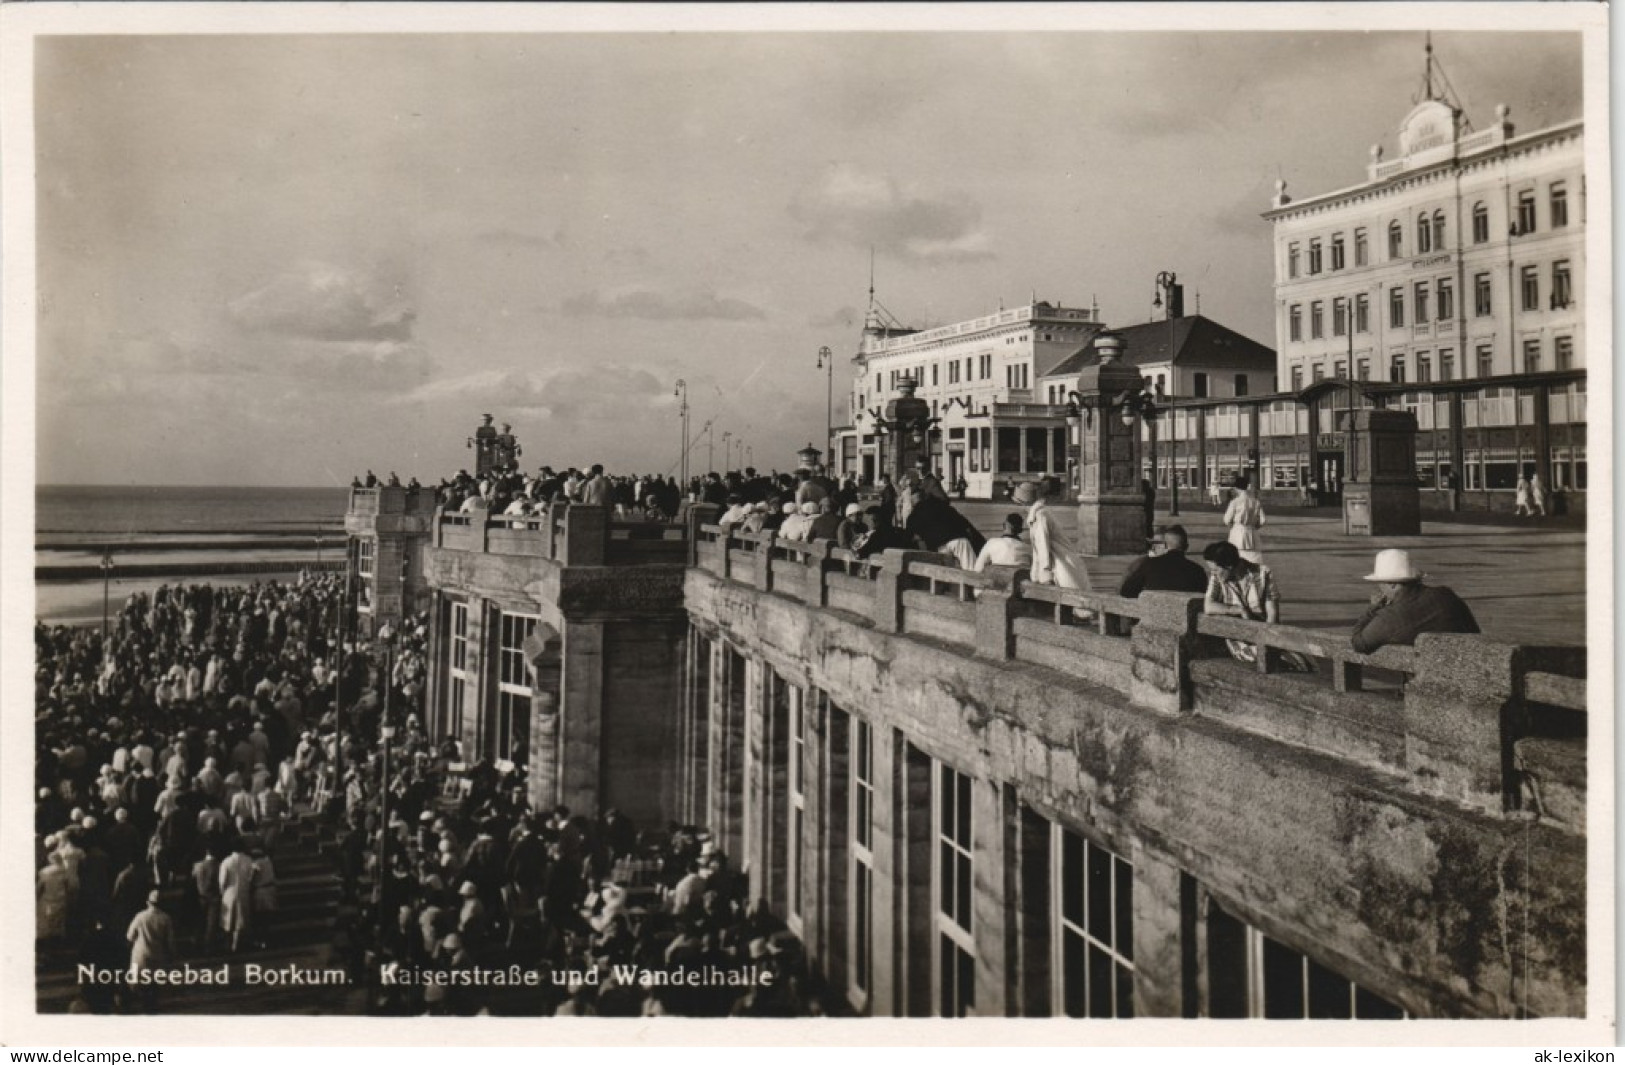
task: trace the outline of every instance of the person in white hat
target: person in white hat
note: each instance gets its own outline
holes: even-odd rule
[[[1425,575],[1416,568],[1406,550],[1386,549],[1377,554],[1372,572],[1362,579],[1379,584],[1379,590],[1372,595],[1370,607],[1354,626],[1350,642],[1356,652],[1369,653],[1388,645],[1412,645],[1419,634],[1428,632],[1451,633],[1477,633],[1481,631],[1469,607],[1449,587],[1424,585]]]

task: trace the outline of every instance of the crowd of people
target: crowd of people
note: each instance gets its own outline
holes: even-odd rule
[[[95,629],[37,625],[36,828],[37,937],[45,956],[122,973],[169,967],[188,960],[250,958],[278,936],[277,856],[315,839],[290,825],[313,825],[330,836],[336,906],[331,944],[316,964],[344,966],[370,1011],[397,1014],[510,1011],[534,1014],[793,1016],[823,1010],[808,984],[800,945],[762,903],[748,904],[746,883],[705,831],[689,825],[642,831],[616,810],[593,819],[562,808],[533,810],[527,800],[523,745],[514,761],[466,760],[460,739],[424,730],[426,616],[381,628],[372,644],[335,646],[343,578],[308,574],[291,584],[166,586],[129,597],[104,643]],[[136,978],[115,983],[84,982],[74,1008],[97,1012],[162,1008],[158,990]],[[534,975],[509,993],[471,975],[508,968]],[[727,976],[698,984],[660,977],[684,969]]]

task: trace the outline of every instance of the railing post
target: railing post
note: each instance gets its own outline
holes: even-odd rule
[[[943,557],[937,553],[912,550],[888,549],[881,553],[876,581],[874,624],[879,631],[889,633],[901,633],[903,629],[903,594],[908,564],[915,561],[940,563]]]
[[[974,609],[974,640],[976,655],[1001,661],[1013,660],[1015,651],[1013,620],[1016,614],[1024,574],[1018,569],[1001,570],[996,567],[985,572],[993,582],[992,586],[979,590]]]
[[[697,503],[689,508],[686,515],[687,554],[688,566],[696,569],[699,565],[699,546],[701,539],[701,526],[715,523],[722,509],[715,504]],[[725,539],[723,545],[725,553],[726,545]]]
[[[560,561],[567,566],[600,566],[604,564],[607,552],[608,522],[608,509],[603,506],[571,504],[565,512],[565,532]]]
[[[772,569],[772,550],[778,534],[771,530],[764,530],[758,549],[759,553],[756,568],[756,589],[767,593],[773,590]]]
[[[432,545],[436,548],[444,548],[442,521],[445,515],[444,508],[436,506],[431,519],[432,539]]]
[[[1196,620],[1202,609],[1202,599],[1182,592],[1145,591],[1138,598],[1142,615],[1130,638],[1132,659],[1129,697],[1137,705],[1171,715],[1186,713],[1191,707],[1189,664],[1197,645]]]
[[[826,578],[827,566],[834,543],[828,540],[814,540],[809,545],[810,549],[805,557],[805,570],[803,584],[803,598],[808,605],[817,608],[828,606],[828,599]]]
[[[488,522],[491,515],[487,506],[482,502],[476,509],[470,512],[470,524],[476,528],[475,539],[479,553],[486,553],[488,549]]]
[[[1523,649],[1477,635],[1423,634],[1416,641],[1416,671],[1407,684],[1404,700],[1406,763],[1414,784],[1423,790],[1483,811],[1500,814],[1508,807],[1511,760],[1509,720],[1522,706]]]

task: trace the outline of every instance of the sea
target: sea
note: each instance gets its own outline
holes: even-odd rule
[[[165,583],[239,584],[295,577],[302,568],[343,557],[348,489],[320,488],[41,485],[36,489],[35,616],[52,624],[99,624],[103,609],[102,559],[110,558],[112,565],[105,594],[114,611],[132,592],[149,591]],[[257,573],[236,572],[252,563]]]

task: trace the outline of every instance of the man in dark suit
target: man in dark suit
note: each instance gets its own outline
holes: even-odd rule
[[[1159,536],[1152,539],[1151,543],[1163,545],[1162,553],[1141,558],[1131,565],[1122,582],[1118,594],[1123,597],[1134,598],[1145,590],[1183,591],[1201,595],[1207,589],[1208,577],[1203,566],[1187,558],[1188,539],[1185,527],[1176,524],[1164,527]]]

